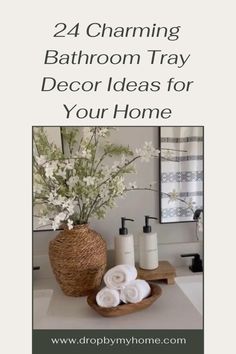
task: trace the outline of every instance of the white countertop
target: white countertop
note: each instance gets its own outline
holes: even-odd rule
[[[52,289],[53,293],[46,313],[37,323],[34,315],[34,329],[202,329],[202,317],[190,301],[176,284],[172,285],[168,285],[162,282],[158,282],[162,289],[162,296],[148,308],[142,311],[115,318],[105,318],[96,313],[87,303],[86,297],[73,297],[65,296],[54,278],[48,279],[38,279],[34,281],[34,290],[48,289]],[[180,269],[176,275],[189,275],[189,272]]]
[[[193,273],[193,272],[189,270],[189,268],[185,266],[180,266],[182,267],[177,267],[176,270],[176,276],[178,277],[187,276],[202,275],[203,275],[203,272],[199,272]]]

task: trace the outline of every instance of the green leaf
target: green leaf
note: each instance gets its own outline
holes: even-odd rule
[[[104,153],[105,153],[111,157],[111,156],[116,155],[120,155],[133,156],[133,151],[128,147],[130,146],[126,146],[115,144],[106,144],[104,147]]]

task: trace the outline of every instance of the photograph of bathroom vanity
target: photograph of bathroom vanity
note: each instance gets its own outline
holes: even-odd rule
[[[204,139],[203,127],[121,127],[117,128],[97,127],[33,127],[33,202],[33,304],[33,329],[203,329],[203,239],[204,153],[203,149]],[[161,289],[161,295],[147,308],[115,317],[103,317],[88,304],[87,298],[107,285],[104,275],[115,266],[126,264],[136,268],[137,274],[132,280],[140,279]],[[146,298],[152,295],[147,292]]]

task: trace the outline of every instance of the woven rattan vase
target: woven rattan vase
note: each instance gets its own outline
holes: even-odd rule
[[[107,258],[105,242],[100,235],[86,225],[75,226],[72,230],[65,229],[58,234],[55,239],[50,242],[49,247],[49,256],[52,268],[56,278],[61,288],[66,295],[73,296],[84,296],[90,294],[100,286],[106,267]]]

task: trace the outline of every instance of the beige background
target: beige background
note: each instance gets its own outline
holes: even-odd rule
[[[235,251],[235,208],[234,204],[235,136],[234,106],[235,94],[235,2],[230,0],[223,1],[203,0],[196,1],[182,0],[169,2],[122,0],[118,2],[106,1],[69,1],[42,0],[37,2],[22,0],[21,2],[5,1],[3,6],[1,26],[2,40],[1,54],[2,126],[0,139],[2,155],[1,165],[2,207],[1,233],[2,237],[1,278],[3,289],[1,302],[4,308],[1,314],[6,332],[1,341],[1,348],[7,345],[9,352],[14,352],[20,348],[23,353],[31,353],[31,189],[31,126],[39,124],[44,125],[59,125],[68,124],[61,114],[60,104],[62,95],[43,95],[39,90],[42,76],[49,74],[71,77],[86,75],[84,70],[68,68],[56,68],[48,70],[42,64],[44,52],[47,48],[57,46],[69,50],[75,47],[75,40],[66,40],[60,43],[49,37],[54,24],[60,21],[73,23],[79,19],[85,22],[97,20],[124,25],[152,23],[154,21],[164,23],[177,23],[183,26],[184,31],[180,40],[171,44],[171,48],[192,53],[192,61],[181,70],[158,68],[153,70],[129,67],[129,76],[137,78],[151,78],[170,75],[195,80],[194,90],[188,95],[158,96],[154,94],[138,96],[129,94],[129,102],[135,104],[172,104],[176,116],[167,123],[171,125],[204,124],[205,128],[206,143],[205,176],[205,238],[205,353],[233,352],[234,344],[234,325],[230,319],[234,319],[233,313],[235,292],[229,288],[234,285]],[[111,101],[114,97],[105,95],[95,97],[88,95],[69,97],[64,96],[66,100],[103,105]],[[147,44],[154,45],[152,41],[129,40],[120,42],[123,49],[144,48]],[[103,72],[98,72],[98,68],[89,68],[89,76],[101,78],[113,69],[106,67]],[[95,49],[116,46],[117,51],[120,45],[104,41],[91,45]],[[128,101],[126,95],[115,96],[117,102]],[[77,46],[85,49],[92,44],[81,42]],[[168,49],[170,44],[158,42],[158,46]],[[123,72],[123,67],[121,73],[119,68],[114,75],[120,76]],[[149,122],[138,122],[145,125]]]

